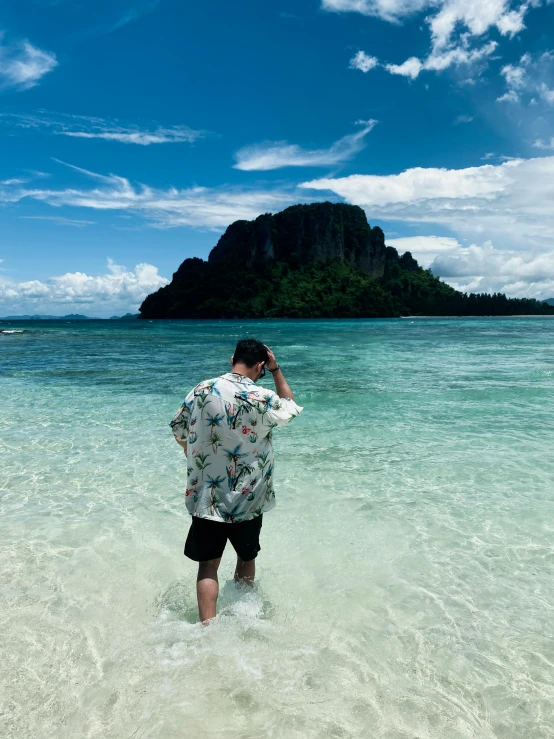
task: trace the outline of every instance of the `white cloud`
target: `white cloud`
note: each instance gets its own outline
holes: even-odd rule
[[[431,235],[429,236],[417,236],[386,239],[386,244],[395,248],[401,254],[408,251],[416,258],[420,265],[425,268],[429,267],[437,256],[446,252],[453,252],[458,250],[462,247],[458,240],[452,237],[437,236]]]
[[[497,48],[497,43],[492,41],[478,48],[469,49],[465,41],[459,45],[439,52],[436,48],[432,52],[423,63],[423,69],[430,71],[442,71],[452,66],[457,67],[463,65],[473,65],[491,56]]]
[[[379,61],[376,57],[367,55],[365,52],[360,50],[356,54],[351,60],[349,64],[350,68],[357,69],[365,73],[366,73],[379,65]]]
[[[168,283],[167,279],[161,276],[155,266],[145,263],[137,264],[133,270],[128,270],[108,259],[108,273],[97,276],[93,276],[80,272],[69,273],[53,277],[48,280],[12,281],[4,280],[0,281],[0,309],[3,314],[47,314],[60,315],[77,312],[102,317],[129,312],[136,312],[143,299],[151,292]]]
[[[515,103],[519,102],[519,96],[514,90],[510,90],[497,98],[497,102],[511,102]]]
[[[423,67],[422,61],[415,57],[411,57],[401,64],[397,65],[393,64],[387,64],[385,67],[389,73],[407,77],[414,79],[418,77]]]
[[[524,86],[526,73],[524,67],[528,65],[530,58],[529,54],[526,54],[521,58],[520,67],[510,64],[506,65],[501,69],[501,73],[504,77],[509,87],[519,89]]]
[[[379,18],[384,21],[398,23],[419,12],[427,12],[426,21],[431,33],[429,54],[424,58],[411,57],[399,64],[388,63],[383,66],[391,73],[414,79],[424,70],[439,72],[451,67],[475,64],[491,56],[497,46],[496,42],[490,42],[476,47],[471,44],[495,28],[503,36],[513,37],[525,28],[525,17],[530,8],[539,5],[542,0],[530,0],[524,3],[517,0],[322,0],[323,9],[336,12],[355,12]]]
[[[554,150],[554,137],[551,137],[549,141],[538,139],[534,142],[533,147],[544,150]]]
[[[502,67],[501,73],[505,80],[507,91],[496,100],[499,102],[524,103],[537,104],[537,99],[549,105],[554,104],[554,90],[552,86],[554,82],[554,54],[550,52],[545,52],[534,56],[529,53],[523,55],[518,64],[507,64]]]
[[[26,90],[36,86],[43,76],[54,69],[58,64],[55,54],[41,50],[25,40],[13,43],[9,45],[4,42],[5,33],[0,31],[0,89]]]
[[[447,45],[458,26],[464,27],[466,33],[476,36],[481,36],[495,26],[501,34],[512,36],[520,32],[524,27],[524,18],[532,3],[523,3],[513,9],[511,0],[322,0],[323,9],[335,12],[354,12],[376,17],[389,22],[396,23],[423,11],[430,11],[427,21],[430,26],[434,45],[439,46]]]
[[[235,156],[237,162],[233,167],[245,171],[264,171],[293,166],[315,167],[326,166],[332,166],[347,161],[364,148],[365,144],[364,139],[377,123],[377,120],[357,121],[362,127],[358,132],[343,137],[326,149],[307,150],[297,145],[280,142],[268,142],[246,147],[238,151]]]
[[[535,253],[523,253],[519,251],[499,249],[495,248],[490,240],[481,245],[473,245],[437,255],[431,266],[432,271],[454,287],[465,292],[503,292],[512,297],[524,297],[542,299],[554,297],[554,251]]]
[[[504,77],[508,90],[505,94],[498,98],[499,102],[519,102],[519,91],[526,87],[527,70],[530,60],[530,54],[525,54],[521,59],[519,66],[510,64],[503,66],[500,73]]]
[[[451,67],[469,66],[474,65],[491,56],[497,47],[497,43],[492,41],[478,48],[470,49],[466,38],[461,41],[459,45],[439,50],[435,47],[426,59],[421,60],[416,57],[411,57],[400,65],[390,64],[385,65],[386,70],[391,74],[405,76],[413,79],[417,78],[422,71],[432,71],[439,72]]]
[[[495,26],[502,35],[514,36],[524,28],[524,17],[529,7],[525,3],[515,10],[511,9],[511,0],[443,0],[434,5],[441,7],[437,14],[428,19],[431,31],[434,48],[441,48],[451,43],[452,37],[459,25],[464,27],[468,33],[474,36],[481,36]]]
[[[517,248],[551,248],[554,229],[554,211],[551,204],[554,198],[554,156],[526,160],[516,159],[497,165],[486,164],[481,166],[462,169],[415,168],[391,175],[353,175],[342,178],[325,178],[303,183],[301,187],[312,190],[333,192],[350,203],[359,205],[365,209],[370,220],[377,218],[415,223],[434,223],[450,229],[458,234],[478,235],[482,238],[502,239],[505,244]]]
[[[550,105],[554,104],[554,89],[550,88],[543,81],[538,87],[538,91],[539,95],[544,101]]]
[[[512,297],[524,297],[542,299],[554,297],[554,251],[528,252],[495,248],[491,241],[486,241],[481,245],[472,244],[465,248],[456,238],[430,235],[398,238],[386,240],[387,245],[395,247],[401,254],[409,250],[423,268],[429,268],[446,282],[462,292],[502,292]]]
[[[184,189],[171,188],[163,190],[140,184],[133,185],[128,179],[115,175],[103,175],[70,165],[66,165],[75,171],[96,181],[95,186],[88,188],[66,188],[62,189],[15,186],[0,186],[0,203],[17,203],[26,199],[40,201],[55,207],[69,206],[100,211],[138,214],[145,218],[151,225],[161,228],[188,226],[200,228],[221,229],[238,219],[252,219],[265,212],[279,210],[298,201],[298,195],[293,191],[240,189],[236,188],[218,189],[195,187]]]
[[[389,22],[397,22],[409,16],[433,6],[435,0],[322,0],[322,5],[323,9],[334,12],[356,12],[369,16],[373,16]]]
[[[7,124],[31,130],[45,129],[55,134],[78,138],[95,139],[101,139],[128,144],[134,144],[146,146],[151,144],[193,142],[204,136],[205,132],[198,130],[194,130],[186,126],[178,126],[166,127],[160,126],[140,127],[136,125],[123,124],[117,120],[109,120],[97,117],[72,115],[40,111],[36,114],[0,114],[0,118]]]

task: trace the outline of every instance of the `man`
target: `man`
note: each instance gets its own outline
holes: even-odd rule
[[[285,425],[303,410],[297,404],[272,351],[265,345],[253,339],[246,339],[238,342],[231,360],[231,372],[220,377],[202,382],[192,390],[170,424],[176,440],[184,449],[187,456],[186,506],[193,519],[183,551],[187,557],[198,562],[197,592],[200,620],[204,623],[215,617],[218,592],[218,569],[227,540],[231,542],[237,555],[235,581],[253,585],[255,573],[255,559],[260,548],[259,539],[263,514],[275,506],[273,483],[274,464],[272,442],[272,429]],[[276,393],[254,384],[265,374],[266,368],[273,374]]]

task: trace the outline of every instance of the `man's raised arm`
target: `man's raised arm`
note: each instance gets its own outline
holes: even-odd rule
[[[294,395],[283,374],[277,362],[274,354],[269,347],[265,346],[268,352],[269,358],[266,364],[267,369],[272,373],[275,384],[276,392],[280,398],[288,398],[294,400]]]

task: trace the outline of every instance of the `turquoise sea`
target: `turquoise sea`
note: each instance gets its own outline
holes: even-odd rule
[[[324,739],[552,739],[554,729],[554,320],[547,318],[360,320],[356,321],[70,322],[0,323],[0,328],[22,332],[0,334],[0,649],[0,735],[5,739],[83,738],[130,739]],[[197,381],[225,372],[237,338],[253,335],[271,345],[305,413],[275,437],[277,509],[265,515],[256,589],[239,591],[231,581],[234,559],[228,549],[221,567],[220,616],[208,629],[196,624],[195,567],[181,554],[189,522],[184,505],[185,459],[166,425],[189,389]]]

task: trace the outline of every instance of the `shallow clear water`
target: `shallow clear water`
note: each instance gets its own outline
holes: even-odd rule
[[[554,736],[554,358],[554,320],[546,318],[432,319],[374,321],[0,323],[0,329],[24,329],[22,334],[0,334],[0,595],[0,736],[42,737],[306,739],[326,737],[540,739]],[[256,589],[240,591],[232,583],[233,551],[226,551],[221,569],[220,616],[207,630],[197,624],[193,565],[181,555],[188,524],[184,503],[185,461],[166,424],[192,384],[224,371],[237,338],[252,334],[272,345],[305,413],[275,437],[277,508],[265,516]]]

